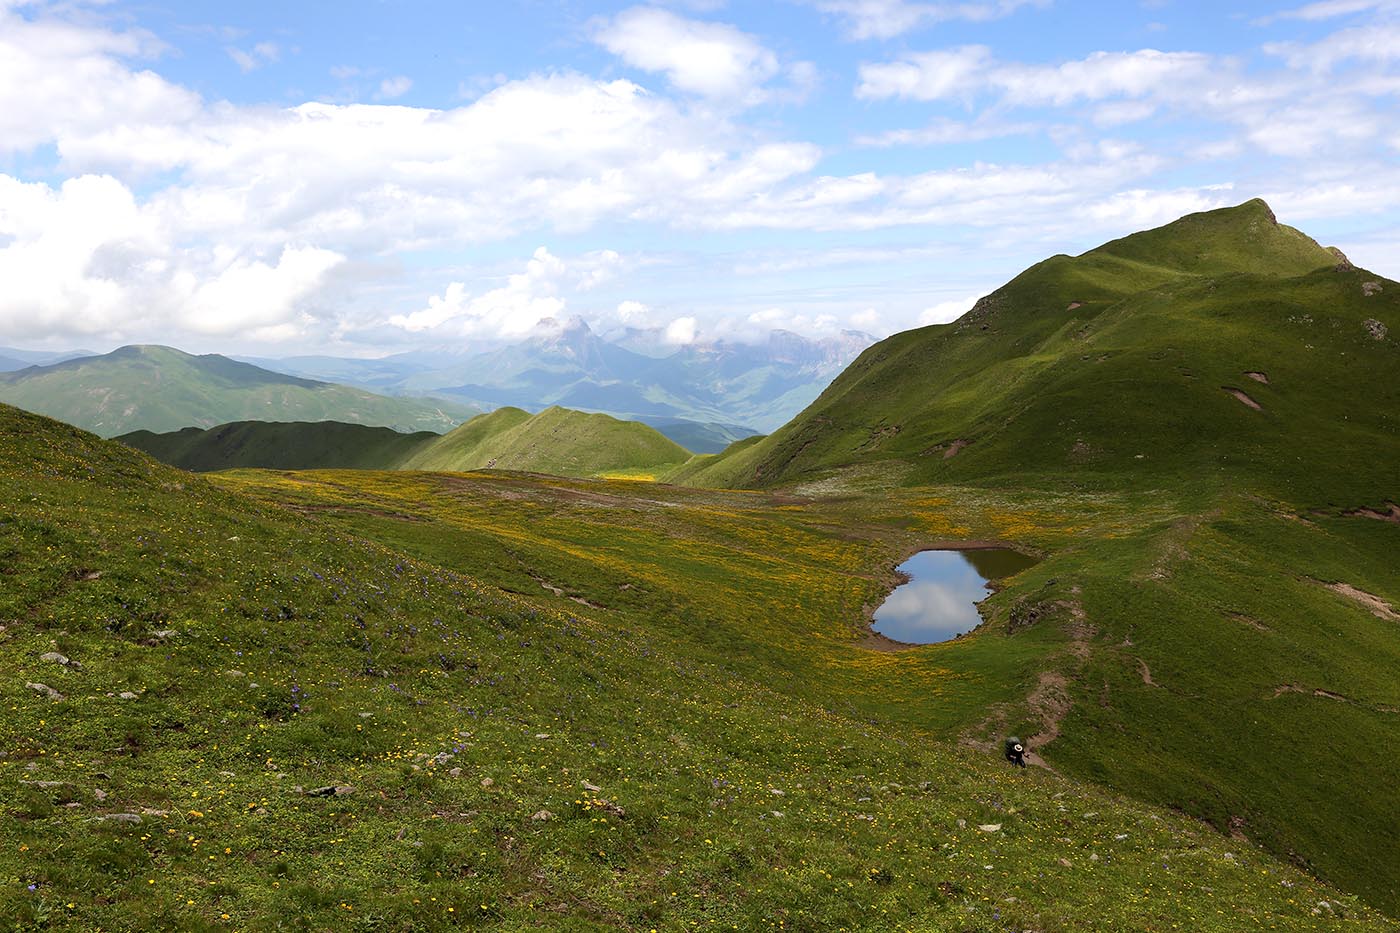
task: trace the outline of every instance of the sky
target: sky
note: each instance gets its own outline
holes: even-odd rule
[[[197,352],[374,356],[414,349],[470,350],[528,334],[541,319],[580,317],[604,335],[640,327],[677,346],[702,339],[754,340],[779,327],[817,338],[855,329],[877,336],[951,319],[1028,265],[1198,211],[1265,197],[1279,217],[1376,272],[1400,279],[1400,0],[1321,0],[1317,3],[1021,0],[774,0],[762,3],[411,2],[212,3],[201,0],[0,0],[0,346],[105,350],[131,342],[159,342]]]

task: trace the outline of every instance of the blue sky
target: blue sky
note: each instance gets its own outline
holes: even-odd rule
[[[0,345],[105,349],[134,340],[225,352],[374,355],[419,347],[468,349],[527,334],[540,318],[581,316],[605,334],[639,326],[670,342],[756,338],[779,326],[818,337],[854,328],[878,335],[950,319],[1028,264],[1197,211],[1265,196],[1280,217],[1387,276],[1400,277],[1400,0],[1214,4],[1160,0],[1095,5],[1033,0],[792,0],[770,3],[146,3],[0,0]]]

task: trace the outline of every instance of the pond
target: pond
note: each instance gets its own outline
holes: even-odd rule
[[[871,629],[889,639],[910,644],[924,644],[945,641],[972,630],[982,622],[976,604],[991,594],[988,581],[1010,576],[1037,563],[1036,559],[1007,548],[967,550],[933,550],[920,552],[899,566],[898,570],[910,580],[896,588],[874,614]]]

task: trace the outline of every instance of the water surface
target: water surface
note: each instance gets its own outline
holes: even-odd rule
[[[1008,549],[932,550],[916,554],[897,568],[911,580],[896,588],[873,615],[872,630],[899,642],[922,644],[945,641],[974,628],[982,622],[975,604],[990,595],[989,581],[1012,575],[1036,563],[1036,559]]]

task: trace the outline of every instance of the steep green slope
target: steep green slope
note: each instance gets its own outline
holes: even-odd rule
[[[1316,501],[1375,501],[1394,492],[1389,465],[1400,455],[1400,363],[1394,335],[1400,324],[1400,286],[1343,262],[1293,229],[1276,225],[1265,204],[1256,200],[1240,207],[1190,216],[1158,230],[1125,238],[1075,258],[1056,257],[1033,267],[984,299],[958,322],[898,334],[868,350],[806,411],[760,444],[740,448],[711,462],[690,481],[710,485],[745,486],[799,483],[844,470],[881,474],[901,483],[1006,482],[1086,486],[1236,480]]]
[[[0,697],[8,709],[0,735],[0,791],[8,816],[0,825],[0,913],[21,929],[395,929],[822,929],[1389,930],[1389,921],[1241,842],[1225,840],[1176,815],[1143,808],[1045,773],[1009,771],[992,757],[864,716],[848,718],[739,676],[688,651],[688,636],[571,603],[527,599],[156,464],[133,450],[3,406],[0,413],[0,544],[7,584],[0,592]]]
[[[164,463],[191,471],[200,472],[237,468],[297,469],[337,468],[374,469],[390,468],[441,436],[432,432],[401,433],[388,428],[336,422],[277,422],[243,421],[205,429],[193,427],[161,434],[143,431],[117,436],[114,440],[143,451]]]
[[[63,420],[107,437],[140,429],[161,432],[192,426],[209,427],[237,420],[266,419],[321,421],[330,420],[411,430],[447,430],[475,411],[459,404],[426,399],[391,398],[356,389],[275,373],[213,354],[197,356],[160,346],[126,346],[108,354],[0,374],[0,401]]]
[[[643,473],[663,471],[690,458],[690,453],[649,426],[636,422],[620,421],[609,416],[552,407],[534,416],[517,408],[504,408],[478,417],[420,449],[399,464],[402,469],[463,471],[487,468],[517,470],[567,476],[590,476],[618,472]]]

